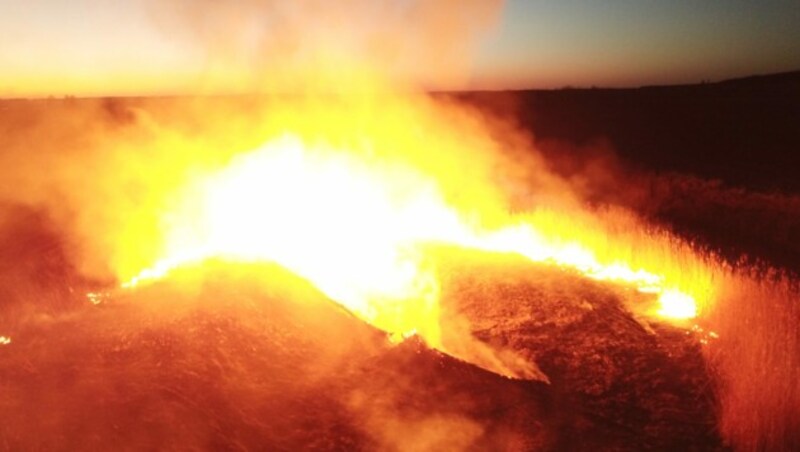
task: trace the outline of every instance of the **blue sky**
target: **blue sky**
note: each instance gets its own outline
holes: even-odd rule
[[[800,69],[800,2],[793,0],[746,1],[742,0],[682,0],[660,1],[649,0],[561,1],[511,0],[506,2],[502,23],[495,36],[485,43],[479,56],[478,69],[499,74],[510,82],[536,86],[583,85],[626,85],[693,82],[703,79],[718,79],[743,75]]]

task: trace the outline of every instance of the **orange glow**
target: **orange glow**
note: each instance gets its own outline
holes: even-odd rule
[[[661,293],[660,297],[661,307],[658,313],[666,317],[675,318],[692,318],[696,316],[697,312],[696,301],[690,295],[674,290],[668,290]]]
[[[509,180],[497,180],[495,171],[513,172],[515,162],[502,156],[502,144],[491,140],[488,126],[478,117],[462,108],[408,95],[389,94],[375,89],[352,103],[337,98],[319,102],[292,101],[271,103],[263,128],[264,143],[192,175],[185,184],[169,195],[170,203],[161,210],[157,241],[162,244],[149,262],[143,261],[141,250],[122,252],[119,275],[127,289],[162,277],[177,267],[211,258],[278,263],[313,283],[317,288],[361,318],[399,339],[417,333],[434,347],[441,347],[438,276],[429,247],[439,245],[522,255],[528,259],[577,271],[589,278],[621,284],[658,299],[660,307],[647,313],[665,318],[685,319],[694,317],[711,296],[711,277],[702,260],[683,244],[663,234],[648,232],[643,225],[619,212],[598,213],[581,208],[558,183],[542,188],[564,201],[512,210],[506,193]],[[127,239],[122,248],[142,241]]]

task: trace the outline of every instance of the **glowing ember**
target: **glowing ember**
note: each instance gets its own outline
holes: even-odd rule
[[[11,338],[6,336],[0,336],[0,345],[7,345],[11,343]]]

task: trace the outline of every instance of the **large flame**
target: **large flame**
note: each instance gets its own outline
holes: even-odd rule
[[[128,261],[119,273],[127,288],[161,277],[177,267],[215,257],[234,260],[276,262],[312,282],[317,288],[363,319],[399,338],[414,331],[434,346],[441,346],[439,288],[435,265],[428,250],[437,245],[519,254],[535,262],[550,263],[577,271],[590,278],[623,284],[658,298],[660,308],[651,314],[669,318],[692,318],[710,296],[711,279],[701,260],[685,245],[665,235],[650,231],[626,215],[588,211],[562,193],[547,202],[563,185],[547,184],[533,197],[544,201],[512,207],[508,188],[526,181],[497,178],[521,169],[514,159],[500,157],[503,150],[481,118],[463,108],[418,97],[371,93],[354,103],[336,98],[307,102],[274,101],[265,120],[263,144],[191,177],[182,188],[176,191],[160,216],[161,247],[143,271]]]

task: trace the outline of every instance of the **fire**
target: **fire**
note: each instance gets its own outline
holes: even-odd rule
[[[668,290],[661,293],[660,297],[661,307],[658,313],[666,317],[675,318],[694,318],[697,314],[696,301],[689,295],[676,290]]]
[[[175,268],[213,258],[251,262],[274,261],[314,284],[317,288],[361,318],[399,339],[417,333],[434,347],[441,347],[438,277],[429,248],[440,245],[521,255],[531,260],[575,270],[592,279],[619,283],[660,298],[657,316],[679,319],[693,318],[710,295],[711,280],[702,262],[685,246],[668,237],[646,232],[641,224],[622,221],[616,229],[599,216],[568,203],[563,210],[547,205],[534,205],[525,210],[511,211],[505,189],[490,170],[510,167],[497,157],[499,147],[479,120],[452,106],[445,108],[428,101],[387,96],[357,107],[356,115],[336,103],[273,106],[265,128],[267,138],[256,149],[235,155],[223,165],[193,175],[171,198],[171,205],[160,216],[161,249],[145,269],[123,276],[128,288],[162,277]]]

